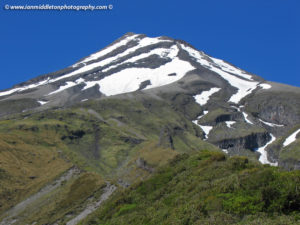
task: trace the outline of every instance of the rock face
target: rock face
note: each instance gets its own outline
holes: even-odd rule
[[[197,138],[201,138],[225,150],[230,154],[251,154],[256,157],[255,150],[263,146],[270,140],[271,134],[276,137],[276,141],[264,149],[270,153],[268,157],[272,162],[277,161],[286,168],[299,168],[299,148],[295,147],[299,142],[299,138],[290,146],[281,145],[289,134],[300,125],[300,88],[266,81],[262,78],[234,66],[222,60],[214,58],[196,49],[186,42],[166,37],[160,37],[152,38],[139,34],[128,33],[105,48],[81,60],[67,68],[53,73],[43,75],[0,92],[0,117],[4,118],[15,113],[33,113],[41,111],[73,106],[92,99],[108,101],[115,98],[131,99],[150,98],[159,100],[164,104],[172,107],[174,111],[190,121],[185,127],[172,128],[168,127],[160,128],[158,145],[167,148],[175,149],[173,136],[182,135],[188,127],[193,127]],[[94,158],[101,158],[101,147],[96,144],[101,135],[101,131],[95,129]],[[135,145],[142,140],[125,139],[123,140]],[[146,106],[150,111],[154,106],[150,104]],[[162,106],[161,113],[165,112]],[[287,149],[289,154],[283,152]]]
[[[254,151],[260,146],[262,146],[266,144],[270,139],[270,137],[267,132],[263,133],[253,133],[244,137],[239,137],[235,139],[225,139],[220,141],[216,143],[221,149],[232,149],[234,152],[234,150],[243,149],[248,149]]]

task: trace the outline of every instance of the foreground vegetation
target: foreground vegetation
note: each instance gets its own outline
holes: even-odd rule
[[[114,196],[112,200],[85,220],[81,224],[113,225],[128,224],[146,225],[157,224],[268,224],[300,224],[300,171],[285,172],[279,169],[250,162],[244,157],[237,157],[227,158],[223,153],[204,151],[190,156],[186,154],[178,155],[166,166],[161,169],[149,179],[134,186]]]

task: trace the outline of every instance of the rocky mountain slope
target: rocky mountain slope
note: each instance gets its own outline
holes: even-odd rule
[[[91,212],[100,206],[99,202],[108,194],[107,190],[126,188],[151,176],[155,171],[177,155],[183,153],[193,154],[201,150],[222,151],[230,156],[237,155],[247,156],[250,160],[281,167],[288,170],[300,169],[300,88],[271,82],[197,50],[186,42],[166,37],[151,38],[144,35],[128,33],[105,48],[81,60],[69,67],[54,73],[43,75],[0,92],[0,167],[1,185],[0,214],[5,224],[63,224],[75,220],[83,212]],[[62,179],[61,185],[49,189],[47,185]],[[65,178],[70,170],[75,172]],[[88,182],[93,184],[87,188]]]

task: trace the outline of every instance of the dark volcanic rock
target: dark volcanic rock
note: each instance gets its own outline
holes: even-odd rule
[[[149,85],[151,85],[151,81],[150,80],[146,80],[146,81],[141,82],[138,90],[141,90],[145,88]]]
[[[266,132],[264,133],[253,133],[244,137],[240,137],[233,139],[226,139],[215,142],[214,143],[220,147],[222,149],[248,149],[254,151],[258,148],[258,147],[263,146],[271,139],[270,135]]]

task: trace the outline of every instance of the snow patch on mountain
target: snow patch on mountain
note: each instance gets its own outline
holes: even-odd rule
[[[135,91],[139,88],[140,83],[146,80],[150,80],[152,85],[148,85],[146,89],[156,87],[174,82],[181,78],[190,70],[194,69],[191,65],[188,70],[183,73],[185,74],[180,74],[173,77],[166,77],[167,74],[156,74],[156,79],[154,76],[150,78],[151,71],[160,73],[159,71],[163,73],[163,66],[158,68],[159,70],[144,68],[133,68],[125,69],[117,73],[111,75],[101,80],[93,81],[85,81],[86,86],[82,89],[84,90],[99,84],[101,92],[108,96],[109,95],[120,94]],[[136,61],[150,56],[155,54],[165,58],[167,57],[173,60],[177,55],[179,51],[178,47],[175,45],[168,49],[164,48],[158,48],[146,53],[141,54],[137,56],[131,58],[119,64],[108,67],[102,72],[106,72],[109,70],[117,67],[123,64]],[[171,64],[175,66],[173,71],[170,64],[165,69],[174,72],[181,66],[183,66],[183,70],[188,67],[184,61],[180,61],[178,66],[173,63]],[[150,38],[145,38],[146,39],[143,43],[143,39],[139,45],[145,46],[145,44],[152,44],[162,40],[147,40]],[[91,64],[93,68],[107,64],[105,60],[98,63]],[[147,74],[143,73],[147,70]],[[108,90],[112,86],[112,90]],[[139,73],[143,74],[140,77]],[[115,76],[121,76],[118,78]],[[163,79],[160,82],[159,79]],[[109,82],[113,82],[110,85]],[[134,82],[131,84],[128,82]],[[127,74],[130,73],[130,76]],[[97,64],[96,66],[93,64]],[[120,54],[123,55],[124,53]],[[174,62],[177,63],[177,61]]]
[[[89,61],[95,60],[111,52],[120,47],[125,45],[129,42],[136,39],[139,35],[136,34],[136,35],[129,36],[118,42],[101,50],[98,52],[93,54],[81,61],[73,65],[73,67],[75,67],[79,65],[81,63],[85,63]]]
[[[258,152],[261,154],[259,160],[262,164],[268,164],[274,166],[278,166],[278,162],[274,163],[270,162],[267,157],[267,151],[265,150],[267,146],[268,146],[276,140],[275,136],[271,134],[270,133],[271,137],[271,140],[263,146],[257,149],[257,153]]]
[[[248,74],[244,71],[231,65],[220,59],[215,58],[211,57],[210,57],[216,65],[220,67],[223,71],[234,74],[249,80],[253,80],[252,76]]]
[[[203,111],[203,114],[197,117],[197,119],[192,121],[194,124],[198,125],[198,120],[200,119],[208,113],[210,111]]]
[[[114,56],[110,57],[107,58],[98,62],[95,62],[88,65],[82,67],[72,72],[59,77],[54,79],[50,80],[51,83],[63,79],[77,75],[81,73],[87,72],[91,71],[96,68],[103,67],[111,63],[117,62],[120,58],[132,53],[141,48],[145,47],[162,42],[171,42],[168,40],[162,40],[158,38],[153,38],[145,37],[141,39],[140,39],[137,45],[126,50]],[[97,56],[95,56],[91,58],[95,58]]]
[[[172,61],[155,69],[145,68],[128,68],[114,74],[105,77],[100,80],[80,80],[73,81],[67,80],[65,85],[61,86],[56,90],[47,95],[58,93],[66,89],[77,85],[81,83],[85,83],[85,90],[97,84],[100,86],[100,91],[106,95],[121,94],[138,90],[141,83],[148,80],[152,83],[145,88],[146,89],[157,87],[175,82],[182,78],[188,72],[195,69],[188,61],[182,60],[177,57],[179,52],[179,46],[197,61],[201,65],[220,75],[231,85],[238,91],[230,97],[229,102],[237,103],[243,98],[249,94],[258,87],[267,89],[272,86],[268,84],[263,84],[253,81],[252,76],[244,71],[229,64],[222,60],[207,56],[202,52],[196,50],[183,44],[178,44],[168,48],[159,47],[151,50],[147,53],[141,53],[122,61],[122,58],[138,51],[139,49],[160,43],[173,42],[172,40],[166,40],[159,37],[151,38],[139,35],[130,35],[100,51],[91,55],[85,59],[73,65],[74,71],[62,75],[52,79],[48,78],[39,82],[21,87],[14,88],[6,91],[0,92],[0,97],[29,89],[32,89],[44,85],[55,83],[55,82],[85,73],[96,74],[98,71],[105,72],[127,63],[133,63],[146,58],[152,55],[157,55],[163,58],[168,58]],[[136,45],[128,48],[121,52],[119,52],[100,61],[95,61],[100,58],[121,47],[126,45],[131,41],[136,41]],[[213,88],[210,92],[203,92],[203,94],[198,96],[200,105],[206,104],[210,96],[218,90]],[[168,76],[168,74],[175,74],[175,76]],[[78,67],[79,64],[84,66]]]
[[[241,99],[242,99],[253,92],[252,91],[256,89],[257,87],[258,82],[253,82],[244,80],[237,77],[221,70],[217,68],[211,68],[211,70],[215,72],[221,76],[228,81],[230,85],[238,89],[237,93],[233,94],[229,100],[227,101],[235,103],[239,103]]]
[[[259,121],[271,127],[284,127],[284,125],[276,124],[267,122],[260,119],[259,120]]]
[[[26,90],[35,88],[42,85],[47,84],[50,78],[47,78],[46,80],[38,82],[39,83],[27,85],[22,87],[14,88],[7,91],[1,92],[0,91],[0,96],[3,96],[12,94],[16,92],[20,92]]]
[[[36,101],[40,104],[43,105],[48,103],[48,101]]]
[[[205,54],[185,45],[181,44],[181,47],[201,65],[216,73],[226,80],[227,80],[229,84],[237,89],[237,92],[230,97],[229,102],[238,103],[243,98],[252,93],[252,91],[256,89],[259,85],[264,88],[270,87],[266,84],[259,84],[259,82],[255,82],[251,76],[247,74],[243,71],[236,68],[228,64],[221,60],[210,57]]]
[[[226,125],[228,128],[232,128],[232,124],[233,125],[237,122],[235,121],[225,121]]]
[[[223,152],[227,154],[228,154],[228,150],[226,149],[222,149]]]
[[[235,106],[230,106],[235,109],[239,112],[241,111],[240,108]]]
[[[148,80],[152,83],[145,88],[146,89],[153,88],[169,84],[179,80],[188,72],[195,68],[189,63],[178,58],[176,58],[170,62],[155,69],[143,68],[128,68],[121,71],[108,76],[97,82],[100,86],[100,91],[107,96],[121,94],[131,92],[138,90],[141,83]],[[176,73],[176,76],[167,76],[172,73]]]
[[[204,115],[208,114],[209,111],[205,110],[204,110],[202,115],[198,117],[198,119],[202,118]]]
[[[283,144],[284,148],[285,147],[289,145],[295,141],[296,141],[297,138],[296,138],[298,134],[299,132],[300,134],[300,129],[298,129],[298,130],[294,132],[288,137],[286,139]]]
[[[74,82],[70,81],[66,82],[66,84],[62,86],[60,86],[57,90],[50,93],[47,95],[50,95],[58,93],[62,91],[64,91],[64,90],[77,85],[81,83],[84,83],[85,82],[84,79],[80,78],[78,79]]]
[[[270,89],[272,86],[270,84],[262,83],[258,85],[260,87],[264,89]]]
[[[198,124],[198,120],[193,120],[192,122],[201,128],[205,134],[205,139],[207,139],[210,132],[213,128],[212,126],[206,126]]]
[[[171,57],[172,61],[166,64],[154,69],[146,68],[127,68],[104,78],[100,80],[90,81],[86,81],[81,78],[75,81],[76,82],[69,81],[64,85],[59,87],[59,89],[48,94],[51,95],[62,91],[66,89],[77,85],[81,83],[85,84],[83,90],[90,88],[98,84],[100,87],[99,91],[107,96],[121,94],[135,91],[139,89],[141,82],[149,80],[150,84],[144,89],[148,89],[161,86],[172,83],[180,79],[188,72],[195,68],[188,62],[181,60],[176,57],[179,51],[178,47],[175,45],[168,49],[159,48],[149,52],[132,58],[127,61],[133,62],[144,57],[147,57],[153,54],[157,54],[163,57]],[[172,73],[177,75],[174,76],[167,76]],[[96,63],[98,66],[100,65]]]
[[[203,105],[207,104],[207,103],[209,100],[210,96],[212,96],[212,95],[222,89],[218,88],[211,88],[210,90],[201,92],[202,93],[194,96],[192,97],[194,97],[196,102],[200,105],[202,106]]]
[[[210,132],[213,128],[212,126],[205,126],[197,124],[199,127],[200,125],[200,128],[204,131],[205,135],[206,140],[207,139]]]
[[[208,111],[203,111],[203,114],[197,117],[197,119],[192,121],[192,122],[198,126],[203,130],[205,134],[205,138],[207,139],[210,132],[213,128],[212,126],[206,126],[198,124],[198,120],[204,116],[204,115],[208,114]]]
[[[244,112],[242,112],[243,115],[246,122],[253,125],[253,124],[248,118],[248,114]]]
[[[158,38],[154,38],[144,37],[138,41],[138,45],[132,47],[114,56],[110,57],[109,57],[98,62],[95,62],[85,66],[81,67],[74,71],[70,73],[68,73],[62,76],[49,80],[49,83],[51,83],[77,75],[81,73],[83,73],[91,71],[96,68],[103,67],[111,63],[117,62],[120,58],[132,53],[141,48],[145,47],[162,42],[171,42],[168,40],[162,40]],[[100,57],[106,55],[100,52],[102,52],[101,50],[98,55],[96,52],[89,60],[89,58],[81,62],[86,62]],[[114,50],[114,45],[110,47]],[[106,53],[109,50],[105,50]],[[132,38],[130,39],[128,40],[132,40]]]
[[[110,70],[118,67],[121,65],[128,63],[133,63],[139,60],[144,59],[152,55],[157,55],[163,58],[168,58],[172,59],[176,56],[177,56],[179,49],[175,46],[177,45],[173,45],[172,47],[168,49],[166,48],[157,48],[153,50],[149,51],[151,52],[141,54],[128,59],[121,63],[119,63],[115,65],[113,65],[107,68],[102,70],[102,72],[106,72]]]

